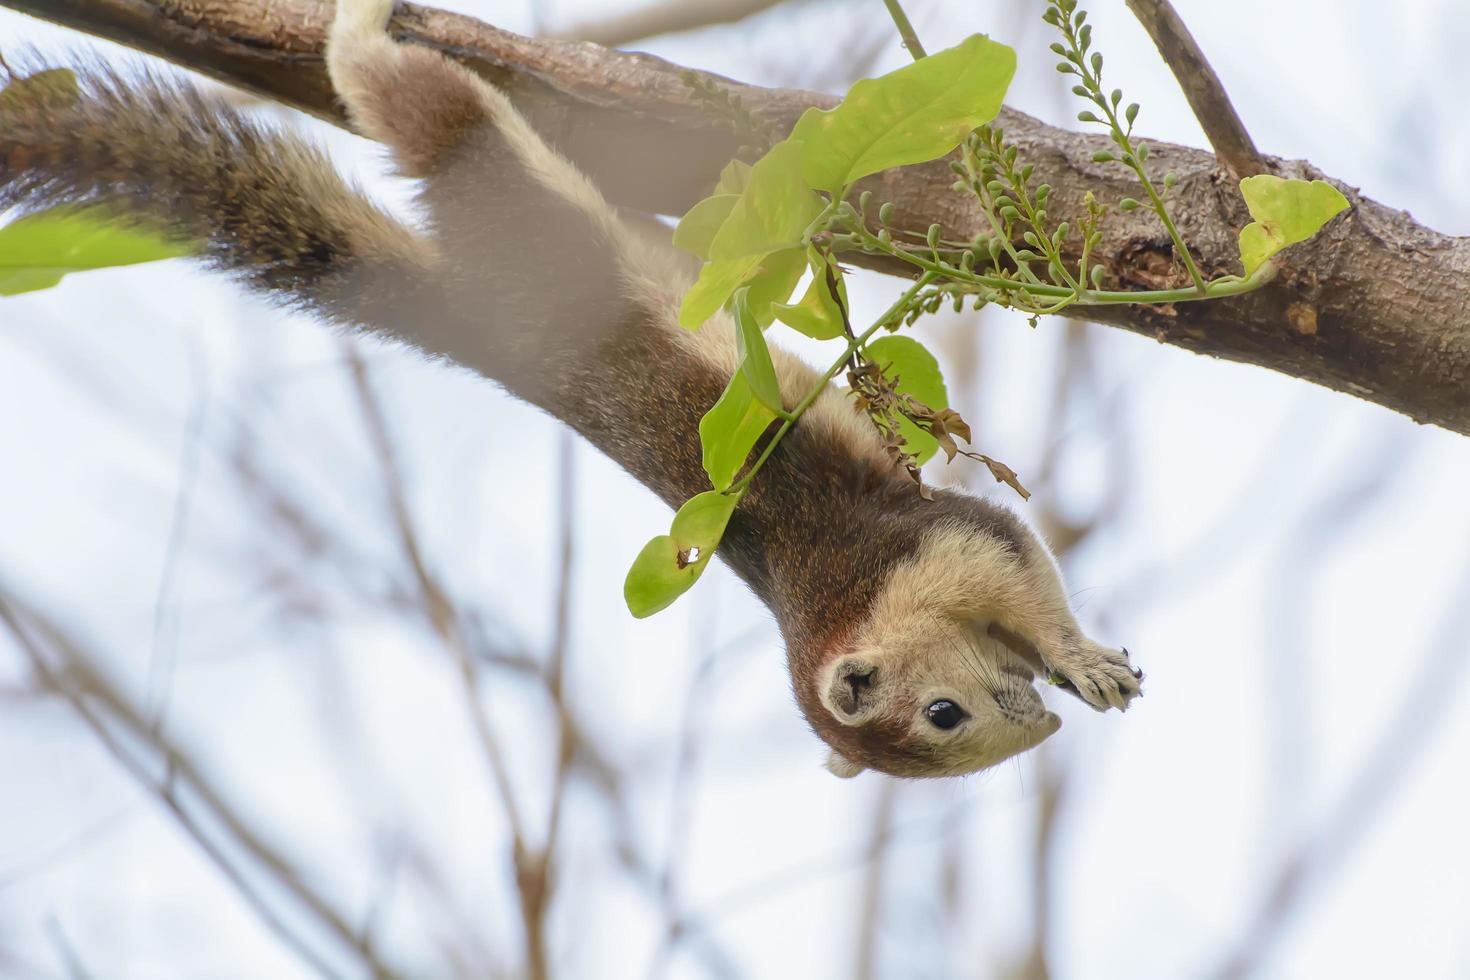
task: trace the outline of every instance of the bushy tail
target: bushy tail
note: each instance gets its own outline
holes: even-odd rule
[[[433,255],[426,243],[363,196],[335,171],[325,154],[305,141],[248,117],[222,99],[207,97],[190,85],[143,69],[128,72],[96,65],[76,71],[79,92],[64,84],[40,84],[34,73],[0,94],[0,206],[36,210],[59,205],[100,205],[114,216],[194,246],[211,265],[289,303],[345,320],[371,321],[376,298],[393,296],[420,280]]]

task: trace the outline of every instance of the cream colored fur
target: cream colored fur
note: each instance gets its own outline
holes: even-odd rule
[[[887,650],[899,644],[913,645],[913,639],[944,632],[952,623],[997,624],[1034,646],[1046,668],[1071,680],[1087,703],[1101,710],[1110,706],[1125,710],[1140,686],[1124,651],[1105,647],[1085,637],[1070,609],[1056,563],[1038,541],[1028,541],[1025,555],[1014,556],[996,539],[951,526],[933,528],[915,556],[892,572],[854,643],[860,648]]]

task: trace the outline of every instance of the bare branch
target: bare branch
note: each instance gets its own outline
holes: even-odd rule
[[[1168,0],[1127,0],[1127,4],[1148,33],[1179,83],[1188,102],[1219,160],[1236,180],[1270,170],[1235,110],[1220,80],[1187,27]]]
[[[640,40],[661,35],[738,22],[780,4],[784,0],[660,0],[644,7],[600,20],[584,22],[546,35],[555,38],[586,41],[609,47],[621,47]]]
[[[279,889],[293,897],[315,922],[351,951],[372,977],[390,979],[397,975],[381,961],[368,943],[324,897],[312,888],[287,860],[235,811],[182,747],[166,738],[99,669],[81,645],[56,625],[8,594],[0,591],[0,620],[10,630],[40,684],[62,696],[131,777],[153,794],[262,921],[281,941],[322,977],[338,977],[344,974],[284,921],[280,911],[249,878],[218,837],[246,853]]]
[[[854,973],[857,980],[872,980],[881,975],[878,966],[879,955],[878,942],[881,932],[885,893],[887,888],[887,846],[892,830],[899,784],[897,780],[885,780],[880,786],[878,799],[874,807],[866,879],[863,887],[860,914],[855,924],[856,959]]]
[[[1470,239],[1442,235],[1339,184],[1353,207],[1313,241],[1283,254],[1284,273],[1266,289],[1228,301],[1159,308],[1112,307],[1085,311],[1088,317],[1197,352],[1262,366],[1370,400],[1422,421],[1470,434]],[[447,52],[507,91],[538,128],[622,207],[654,213],[680,213],[705,194],[737,147],[732,137],[699,111],[676,66],[648,56],[616,53],[588,44],[520,37],[459,15],[403,3],[392,25],[396,37]],[[140,48],[341,124],[320,55],[332,7],[321,0],[284,0],[264,6],[245,0],[2,0],[10,7]],[[1236,190],[1221,183],[1219,162],[1207,152],[1150,141],[1151,163],[1181,177],[1172,194],[1176,222],[1202,267],[1210,273],[1239,271],[1237,230],[1250,219]],[[1108,137],[1060,130],[1008,109],[998,121],[1054,189],[1052,211],[1080,215],[1087,191],[1108,202],[1137,193],[1126,173],[1091,161],[1094,153],[1109,147]],[[920,229],[938,222],[950,237],[964,239],[982,230],[983,219],[967,198],[951,192],[952,173],[942,162],[883,173],[863,183],[878,199],[895,203],[895,224]],[[1172,248],[1145,209],[1110,217],[1094,256],[1116,288],[1172,286]],[[810,105],[831,106],[833,99],[808,92],[727,83],[749,108],[784,129]],[[1325,176],[1307,163],[1268,159],[1273,172],[1308,178]],[[874,259],[873,268],[896,270]]]

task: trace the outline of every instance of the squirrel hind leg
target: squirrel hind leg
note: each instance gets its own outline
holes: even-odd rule
[[[364,136],[390,146],[400,173],[413,179],[433,175],[448,153],[463,142],[468,133],[489,121],[485,95],[489,86],[468,70],[434,50],[396,43],[386,31],[394,0],[339,0],[326,52],[328,72],[355,128]]]

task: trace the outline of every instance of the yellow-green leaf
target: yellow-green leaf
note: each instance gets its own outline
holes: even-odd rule
[[[795,304],[776,303],[771,308],[775,318],[803,334],[818,340],[832,339],[843,335],[844,330],[842,312],[832,295],[827,279],[827,260],[814,249],[808,249],[807,260],[813,277],[801,300]],[[839,266],[832,264],[831,269],[836,281],[838,294],[845,309],[848,303],[844,277]]]
[[[1016,58],[1012,48],[975,34],[957,46],[922,59],[879,78],[863,80],[854,85],[840,105],[831,110],[807,109],[789,138],[803,145],[803,171],[810,185],[836,194],[858,179],[881,170],[936,159],[954,149],[969,132],[995,118],[1015,70]]]
[[[22,217],[0,229],[0,296],[9,296],[55,286],[66,275],[75,272],[154,261],[190,254],[188,248],[141,230],[126,227],[96,212],[69,208],[51,210]]]
[[[726,221],[711,242],[710,255],[713,260],[730,259],[751,255],[765,255],[781,249],[802,245],[802,236],[808,225],[821,210],[822,202],[802,178],[802,146],[790,140],[785,140],[775,146],[751,168],[747,185]]]
[[[776,418],[775,414],[755,397],[743,371],[737,370],[719,400],[703,417],[699,425],[704,467],[716,490],[727,490],[763,434]]]
[[[753,395],[766,407],[774,413],[779,413],[784,410],[781,399],[779,383],[761,328],[752,315],[749,306],[749,287],[743,287],[734,294],[734,310],[737,327],[736,341],[740,367]]]
[[[774,319],[773,304],[788,299],[800,278],[805,261],[803,248],[780,250],[766,255],[706,263],[695,286],[686,295],[681,306],[680,324],[690,329],[697,329],[724,304],[735,290],[743,285],[749,287],[751,312],[763,329]]]
[[[723,169],[715,189],[715,194],[733,194],[738,195],[743,192],[749,182],[752,166],[740,160],[736,159],[730,161]]]
[[[737,194],[718,194],[698,202],[681,219],[673,234],[672,241],[675,246],[705,259],[709,259],[709,247],[719,229],[723,225],[739,198]]]
[[[738,502],[738,496],[712,491],[706,491],[691,498],[682,505],[673,519],[670,533],[682,549],[698,548],[700,554],[690,557],[702,563],[708,560],[718,546],[730,518]]]
[[[1348,201],[1335,187],[1322,180],[1305,181],[1258,174],[1240,181],[1240,190],[1255,221],[1243,228],[1240,234],[1240,250],[1246,276],[1253,274],[1263,262],[1287,246],[1311,239],[1333,216],[1348,208]]]
[[[909,337],[889,336],[870,342],[865,349],[866,356],[880,367],[886,377],[900,393],[907,394],[935,411],[949,407],[946,387],[936,359],[923,345]],[[939,446],[936,439],[907,419],[901,419],[899,429],[905,440],[905,451],[917,454],[921,464],[933,456]]]
[[[696,282],[685,295],[680,307],[679,324],[686,329],[696,330],[718,311],[735,290],[760,268],[765,255],[753,255],[734,259],[707,262],[702,268]]]
[[[680,549],[672,536],[660,535],[649,541],[635,558],[625,580],[624,589],[625,601],[631,613],[638,618],[645,618],[666,608],[694,583],[699,571],[688,565],[680,566]]]
[[[822,208],[822,200],[807,186],[801,175],[801,147],[788,140],[776,145],[749,170],[747,185],[708,245],[709,261],[681,305],[679,324],[691,330],[701,326],[760,265],[771,253],[804,246],[803,234]]]
[[[756,271],[745,283],[749,293],[749,310],[756,323],[763,329],[769,326],[775,317],[774,306],[779,303],[784,304],[790,297],[802,275],[806,262],[804,249],[796,248],[773,253],[765,257]]]
[[[625,580],[624,589],[625,602],[634,616],[643,619],[669,606],[698,580],[716,549],[738,501],[737,497],[709,491],[688,499],[675,515],[669,534],[656,537],[647,543],[635,559]]]

